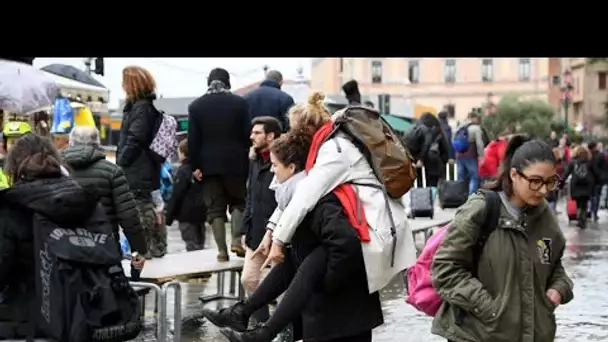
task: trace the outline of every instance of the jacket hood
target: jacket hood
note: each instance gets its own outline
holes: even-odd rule
[[[273,80],[267,79],[268,80],[264,80],[260,85],[262,88],[262,86],[275,88],[277,89],[281,89],[281,86],[277,82]]]
[[[56,178],[41,179],[29,182],[18,181],[10,188],[5,191],[3,200],[7,202],[17,204],[27,208],[48,218],[55,223],[67,227],[71,227],[86,223],[92,215],[98,204],[96,195],[84,189],[73,179],[66,177]]]
[[[79,145],[77,146],[71,146],[64,150],[63,153],[64,160],[70,165],[70,167],[76,170],[79,169],[87,168],[94,163],[98,161],[106,158],[105,153],[98,148],[92,146],[84,145]]]

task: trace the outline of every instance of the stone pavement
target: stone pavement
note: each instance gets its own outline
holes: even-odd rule
[[[608,341],[608,293],[605,288],[608,283],[608,214],[601,213],[600,222],[583,231],[567,223],[564,214],[559,215],[562,228],[568,241],[568,246],[564,259],[564,266],[575,282],[575,299],[568,305],[558,308],[556,312],[558,323],[558,336],[556,341],[582,342],[593,341]],[[385,324],[374,331],[374,342],[400,342],[404,341],[427,342],[445,341],[429,333],[432,319],[417,312],[404,302],[404,288],[402,279],[395,279],[395,281],[384,289],[381,294],[385,316]],[[185,323],[182,335],[182,341],[225,341],[218,329],[204,320],[192,319]],[[201,306],[197,298],[202,293],[212,293],[215,288],[215,282],[213,278],[210,281],[184,285],[183,298],[186,315],[192,317],[200,313]],[[169,252],[177,252],[185,249],[176,226],[169,228]],[[155,341],[150,327],[140,340]],[[209,228],[207,238],[207,246],[214,249],[212,236]],[[213,303],[207,305],[220,306],[224,303]],[[438,217],[447,213],[438,213]],[[173,308],[171,302],[168,308]]]

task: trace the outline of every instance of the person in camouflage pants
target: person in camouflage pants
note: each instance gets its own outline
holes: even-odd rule
[[[147,260],[153,257],[159,258],[162,257],[166,254],[167,246],[167,232],[166,227],[163,221],[159,219],[155,210],[155,205],[151,197],[147,198],[136,198],[140,220],[145,232],[148,246],[148,252],[146,255]]]

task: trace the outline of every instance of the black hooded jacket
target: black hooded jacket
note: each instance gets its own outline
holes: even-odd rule
[[[135,201],[124,173],[120,167],[107,160],[104,152],[93,146],[79,145],[69,147],[63,151],[63,158],[73,170],[72,174],[79,184],[95,193],[103,206],[107,216],[112,225],[116,240],[118,238],[119,224],[123,229],[132,249],[142,255],[146,254],[147,248],[143,229],[140,222]]]
[[[28,321],[30,317],[27,304],[34,290],[33,278],[34,266],[33,237],[33,214],[38,213],[47,217],[53,222],[66,227],[73,227],[84,224],[94,215],[103,215],[95,196],[80,186],[75,180],[65,177],[60,178],[48,178],[27,182],[19,181],[14,183],[11,188],[0,191],[0,339],[10,338],[15,335],[22,335],[22,330],[29,328],[24,322]]]

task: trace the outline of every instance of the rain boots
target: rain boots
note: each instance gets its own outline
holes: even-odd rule
[[[223,218],[215,218],[211,223],[213,235],[218,249],[218,253],[217,260],[222,262],[224,261],[228,261],[229,259],[228,251],[226,241],[226,231],[225,222]]]
[[[245,257],[245,252],[244,248],[241,243],[241,236],[240,229],[242,225],[243,216],[243,212],[237,209],[234,209],[231,214],[231,229],[232,235],[231,252],[236,254],[239,257]]]

